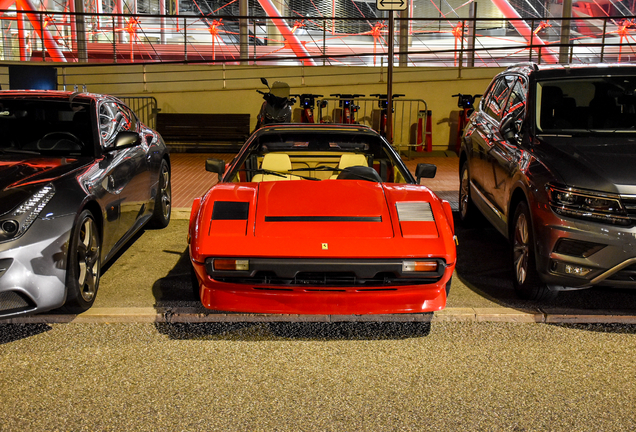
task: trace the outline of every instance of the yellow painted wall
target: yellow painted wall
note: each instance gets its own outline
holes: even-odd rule
[[[387,67],[339,67],[327,66],[305,67],[241,66],[177,65],[159,64],[135,65],[82,66],[78,65],[67,65],[58,69],[58,83],[61,90],[65,84],[67,90],[72,90],[75,84],[81,89],[84,84],[89,92],[113,94],[120,96],[154,96],[162,113],[251,113],[252,129],[263,98],[254,90],[266,88],[260,83],[260,77],[266,77],[271,83],[276,80],[285,81],[291,86],[291,93],[314,93],[326,95],[337,93],[358,93],[367,95],[375,93],[387,93]],[[432,113],[433,150],[448,150],[452,132],[451,118],[456,121],[457,103],[451,95],[457,93],[482,94],[494,75],[503,69],[485,67],[465,69],[449,68],[394,68],[393,93],[404,93],[408,99],[424,99]],[[3,82],[5,75],[0,69],[0,77]]]

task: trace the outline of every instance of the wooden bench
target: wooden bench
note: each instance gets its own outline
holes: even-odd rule
[[[250,114],[211,114],[189,113],[157,113],[156,129],[162,136],[167,144],[176,144],[181,150],[188,151],[216,152],[223,151],[237,151],[250,135]]]

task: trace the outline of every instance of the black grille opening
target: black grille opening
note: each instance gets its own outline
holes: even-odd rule
[[[623,269],[612,275],[605,280],[609,281],[633,282],[636,282],[636,264],[627,267]]]
[[[623,205],[629,216],[633,219],[636,217],[636,198],[630,197],[621,197],[621,202]]]
[[[292,283],[296,285],[307,285],[318,286],[322,285],[329,286],[351,286],[356,284],[357,280],[355,274],[346,272],[299,272],[294,279]]]
[[[281,288],[275,287],[277,288],[265,287],[253,287],[254,290],[269,291],[285,291],[289,292],[294,290],[290,288]]]
[[[360,292],[370,292],[389,291],[397,291],[397,289],[395,288],[364,288],[362,289],[358,289],[355,291]]]
[[[565,238],[560,238],[555,245],[554,252],[570,256],[587,258],[602,249],[607,245]]]
[[[32,309],[35,307],[34,303],[25,296],[15,291],[7,291],[3,292],[0,292],[0,313],[5,314],[15,313]]]
[[[260,271],[255,273],[253,277],[245,276],[227,277],[213,278],[220,282],[250,285],[255,285],[253,289],[260,289],[268,285],[288,286],[313,288],[316,287],[349,287],[356,288],[360,291],[365,288],[372,288],[388,286],[413,285],[424,285],[437,282],[442,276],[435,274],[427,277],[423,276],[420,278],[402,278],[391,272],[378,272],[373,278],[359,278],[352,272],[300,272],[293,278],[286,278],[278,277],[274,272],[266,271]]]
[[[305,290],[307,292],[346,292],[346,290],[342,289],[332,289],[324,288],[326,289],[314,288],[310,288]]]
[[[8,259],[0,259],[0,277],[8,270],[11,265],[13,261],[14,260],[10,258]]]

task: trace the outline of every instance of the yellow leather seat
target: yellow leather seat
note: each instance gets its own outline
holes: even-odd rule
[[[287,154],[279,153],[265,153],[260,169],[282,173],[282,176],[270,174],[257,174],[253,176],[252,182],[269,181],[290,180],[292,176],[285,173],[292,169],[291,160]]]
[[[368,162],[366,156],[362,154],[349,153],[341,155],[339,163],[337,168],[341,170],[348,167],[355,166],[363,166],[368,167]],[[330,179],[337,179],[339,172],[337,172],[331,175]]]

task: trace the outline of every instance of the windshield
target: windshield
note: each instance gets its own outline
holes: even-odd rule
[[[277,181],[284,180],[330,180],[344,177],[395,183],[410,183],[412,178],[397,155],[377,136],[364,133],[317,132],[318,131],[282,131],[263,134],[250,144],[249,149],[243,153],[231,173],[226,177],[224,181],[241,182]]]
[[[71,102],[67,100],[35,99],[0,99],[0,154],[7,154],[16,153],[58,156],[88,156],[94,154],[94,142],[92,125],[88,103]]]
[[[628,76],[617,76],[613,77],[591,77],[541,81],[537,83],[537,126],[540,131],[550,133],[581,131],[620,132],[636,132],[636,77]]]

